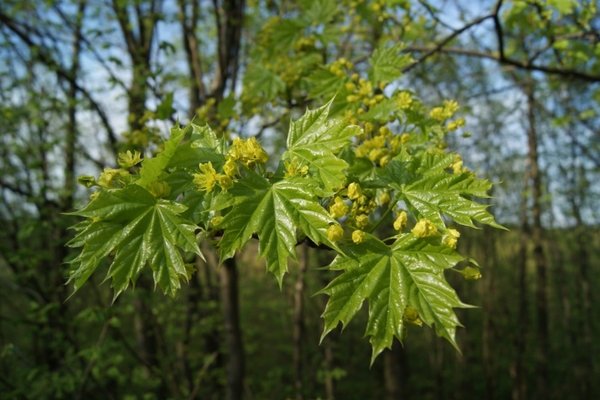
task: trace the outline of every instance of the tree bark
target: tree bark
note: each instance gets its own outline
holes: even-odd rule
[[[539,166],[538,145],[538,135],[535,114],[535,92],[533,79],[529,79],[525,86],[527,99],[528,145],[528,160],[532,189],[531,215],[532,221],[531,240],[533,248],[533,258],[536,274],[536,307],[537,321],[536,384],[536,397],[540,399],[548,399],[548,361],[549,343],[548,312],[547,263],[543,246],[543,228],[541,220],[542,177]]]
[[[309,249],[306,243],[301,246],[302,255],[298,267],[298,272],[294,288],[293,328],[293,359],[294,381],[294,386],[296,394],[296,399],[300,400],[304,399],[303,376],[303,348],[305,331],[304,314],[305,273],[306,273],[309,261]]]
[[[484,281],[480,287],[484,291],[481,295],[484,309],[483,315],[482,338],[482,358],[486,383],[485,387],[486,399],[493,400],[495,397],[496,362],[493,356],[493,344],[496,337],[494,329],[494,320],[497,316],[495,305],[495,272],[497,267],[496,236],[491,230],[487,230],[487,240],[484,240],[484,249],[488,265],[487,272],[484,276]]]
[[[529,184],[529,172],[525,171],[525,176],[520,208],[521,232],[521,240],[518,258],[518,271],[517,286],[518,294],[517,317],[517,325],[518,329],[515,330],[514,347],[515,353],[510,369],[511,378],[513,382],[511,396],[512,400],[523,400],[527,398],[527,387],[525,363],[525,356],[528,328],[529,330],[528,305],[527,265],[528,255],[528,243],[530,230],[527,211],[528,207],[527,204]]]
[[[407,393],[405,389],[405,384],[407,376],[406,361],[404,350],[402,346],[398,341],[394,340],[392,349],[383,351],[384,375],[385,400],[405,400]]]
[[[243,398],[244,376],[245,362],[241,328],[240,323],[239,300],[238,279],[237,266],[234,258],[227,259],[219,270],[219,275],[221,287],[221,301],[224,318],[224,334],[228,357],[226,371],[227,375],[226,396],[226,400],[239,400]]]

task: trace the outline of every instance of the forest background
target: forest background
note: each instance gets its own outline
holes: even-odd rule
[[[6,1],[0,8],[0,399],[223,399],[412,399],[583,399],[600,397],[599,297],[593,289],[599,286],[600,62],[600,16],[595,1],[554,0],[474,1],[379,0],[375,1],[116,0]],[[166,297],[143,280],[112,303],[112,290],[98,275],[68,301],[72,288],[65,284],[72,254],[65,244],[75,234],[67,228],[77,220],[64,214],[85,203],[90,191],[77,184],[77,175],[97,175],[103,168],[116,166],[118,152],[132,149],[151,155],[177,121],[186,124],[195,115],[219,129],[244,136],[257,136],[271,153],[281,151],[290,118],[319,105],[305,90],[307,81],[322,81],[326,92],[328,76],[343,57],[358,71],[365,70],[368,57],[381,44],[401,46],[401,56],[395,60],[402,73],[391,86],[407,89],[433,108],[446,99],[456,99],[466,123],[447,135],[448,146],[463,155],[464,164],[494,182],[491,211],[510,232],[485,229],[463,234],[458,247],[482,265],[482,278],[474,281],[448,275],[463,300],[480,308],[458,311],[465,328],[457,333],[462,355],[428,329],[410,327],[404,346],[397,343],[369,368],[370,350],[358,320],[319,343],[325,297],[313,295],[323,287],[327,273],[318,268],[330,261],[327,252],[298,247],[302,253],[279,289],[251,245],[238,255],[233,269],[220,267],[215,256],[196,261],[197,274],[174,298]]]

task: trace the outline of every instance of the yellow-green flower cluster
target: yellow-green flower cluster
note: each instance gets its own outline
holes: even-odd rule
[[[397,105],[400,109],[405,110],[409,109],[413,103],[413,98],[410,92],[404,91],[399,91],[395,96],[395,100]]]
[[[461,273],[466,280],[476,280],[481,279],[482,275],[479,269],[471,266],[468,266],[457,272]]]
[[[344,217],[349,212],[349,208],[347,204],[345,203],[341,197],[337,196],[336,196],[333,201],[329,207],[329,212],[332,217],[338,219]]]
[[[129,149],[125,152],[119,153],[118,158],[118,163],[121,168],[127,169],[132,167],[136,165],[142,161],[140,151],[135,151],[132,153]]]
[[[347,191],[348,198],[352,200],[357,200],[361,195],[362,197],[362,190],[359,184],[355,182],[353,182],[349,184]]]
[[[454,249],[456,248],[458,240],[460,236],[460,232],[455,229],[450,228],[443,237],[442,239],[442,243],[447,246]]]
[[[307,175],[309,171],[309,166],[300,162],[296,159],[288,160],[284,161],[285,171],[285,177],[287,178],[299,176],[301,177]]]
[[[345,84],[345,88],[349,93],[346,97],[346,101],[349,103],[359,103],[367,108],[375,106],[385,99],[385,97],[382,93],[375,94],[373,86],[371,82],[358,76],[358,74],[353,74],[351,77],[351,81]],[[360,107],[356,113],[361,114],[365,112],[365,108]],[[351,122],[355,123],[357,122],[353,121]]]
[[[327,232],[327,238],[332,242],[336,242],[343,238],[344,232],[343,228],[338,224],[333,224],[328,227]]]
[[[268,156],[267,154],[254,137],[246,139],[235,138],[231,147],[228,153],[227,159],[237,161],[249,167],[257,163],[263,164],[268,161]]]
[[[193,182],[199,190],[209,193],[218,185],[224,190],[229,189],[233,184],[232,177],[225,174],[217,173],[211,162],[199,164],[200,173],[193,174]]]
[[[120,186],[127,183],[130,177],[129,172],[123,169],[105,168],[98,178],[97,183],[100,187],[106,188],[110,188]]]
[[[462,118],[457,118],[456,120],[449,122],[447,126],[447,130],[451,132],[456,130],[459,128],[463,127],[465,124],[465,119],[461,117]]]
[[[398,215],[395,220],[393,224],[393,226],[396,231],[400,231],[404,229],[406,226],[408,221],[408,217],[407,213],[403,209]]]
[[[423,238],[430,237],[435,235],[439,232],[436,227],[432,222],[427,219],[420,219],[416,224],[411,231],[413,235],[419,238]]]
[[[459,107],[458,103],[453,100],[445,100],[442,106],[433,108],[430,112],[430,117],[441,122],[449,119],[455,114]]]
[[[413,307],[409,305],[404,311],[403,318],[406,322],[419,326],[423,325],[422,319],[421,321],[418,311]]]
[[[355,244],[359,244],[363,242],[365,239],[365,232],[361,230],[354,230],[352,234],[352,240]]]
[[[393,157],[399,153],[403,145],[408,142],[410,135],[406,133],[399,135],[394,135],[387,126],[382,126],[377,130],[375,135],[370,138],[366,139],[355,148],[355,156],[361,158],[367,158],[375,164],[384,167],[390,162]],[[365,133],[370,133],[374,130],[370,123],[365,123]]]
[[[335,75],[340,78],[345,78],[347,75],[347,70],[351,70],[354,66],[352,62],[351,62],[345,58],[340,58],[332,63],[329,67],[329,71]]]
[[[463,165],[463,161],[460,155],[456,154],[453,162],[450,166],[451,169],[454,174],[460,174],[466,171],[466,170]]]

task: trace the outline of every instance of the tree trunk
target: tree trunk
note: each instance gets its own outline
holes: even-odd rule
[[[525,356],[528,328],[528,293],[527,276],[528,242],[530,229],[528,220],[527,205],[529,182],[529,172],[525,171],[525,176],[520,209],[521,231],[521,240],[518,258],[518,272],[517,284],[518,294],[517,317],[517,325],[518,329],[515,330],[514,347],[515,349],[514,358],[510,368],[510,372],[513,383],[511,396],[512,400],[523,400],[527,398],[527,387],[525,361]]]
[[[244,353],[241,328],[240,323],[239,300],[238,279],[237,267],[234,257],[225,261],[219,270],[219,275],[221,287],[221,300],[224,318],[224,333],[228,356],[226,372],[227,373],[226,400],[239,400],[243,398],[244,362]]]
[[[583,202],[584,192],[582,188],[586,186],[580,181],[583,175],[583,171],[579,170],[574,158],[573,173],[574,178],[573,187],[570,196],[571,210],[576,222],[575,233],[575,257],[573,257],[573,264],[578,265],[577,274],[577,282],[579,282],[579,287],[577,301],[580,307],[577,330],[581,335],[581,340],[578,351],[576,353],[576,363],[581,371],[578,378],[581,398],[592,398],[594,362],[593,339],[591,325],[592,317],[592,302],[590,286],[590,259],[588,249],[586,227],[581,214],[580,206]]]
[[[548,313],[547,262],[543,247],[543,229],[541,219],[542,179],[539,165],[538,146],[538,136],[535,115],[535,102],[534,83],[531,78],[525,87],[527,97],[528,141],[528,160],[532,189],[531,217],[532,221],[531,240],[533,248],[533,258],[536,274],[537,351],[536,356],[537,398],[542,399],[548,398],[548,360],[549,342]]]
[[[486,399],[493,400],[495,396],[496,363],[492,353],[492,345],[496,338],[494,327],[494,320],[497,316],[497,311],[495,308],[495,276],[497,265],[496,240],[495,234],[491,230],[487,229],[486,239],[483,245],[487,260],[488,267],[481,286],[483,303],[484,310],[483,315],[482,340],[482,356],[485,378],[485,387]]]
[[[406,362],[403,346],[397,341],[395,339],[391,350],[386,350],[383,352],[384,374],[385,400],[406,400],[406,396],[405,383],[407,379]]]
[[[322,344],[323,348],[324,356],[324,365],[325,375],[324,379],[325,395],[326,400],[335,400],[335,385],[334,380],[332,374],[333,369],[334,361],[333,351],[331,341],[331,335],[330,335],[324,339]]]
[[[304,307],[305,275],[309,261],[309,249],[306,243],[301,246],[302,255],[298,267],[298,272],[294,288],[293,330],[293,359],[294,381],[294,386],[296,394],[296,399],[300,400],[304,399],[303,390],[303,347],[305,330],[304,319]]]

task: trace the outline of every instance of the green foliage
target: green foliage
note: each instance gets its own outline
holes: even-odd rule
[[[114,256],[106,277],[111,278],[116,297],[137,279],[143,268],[149,263],[152,270],[155,283],[166,293],[173,295],[180,287],[180,279],[188,279],[189,274],[179,249],[201,255],[194,233],[195,226],[181,218],[181,214],[187,209],[183,204],[156,198],[149,192],[137,184],[133,184],[122,189],[112,189],[103,191],[83,209],[72,214],[88,219],[76,227],[77,234],[68,245],[72,247],[82,247],[81,253],[74,260],[70,278],[76,291],[85,283],[104,258],[113,252]]]
[[[394,337],[403,340],[406,319],[413,323],[418,322],[415,317],[405,316],[408,310],[415,310],[424,322],[429,326],[434,325],[438,334],[447,339],[456,347],[455,330],[459,323],[452,307],[465,307],[444,277],[444,270],[465,259],[455,251],[434,241],[420,240],[409,234],[399,235],[390,246],[370,234],[363,243],[345,249],[347,255],[337,257],[328,268],[343,272],[321,291],[331,297],[323,314],[325,321],[323,337],[341,323],[346,326],[361,308],[365,299],[369,304],[369,317],[366,331],[373,348],[371,363],[386,348],[390,348]]]
[[[290,122],[285,151],[272,172],[267,167],[268,156],[255,138],[227,140],[208,127],[192,123],[187,129],[175,128],[156,157],[144,159],[139,170],[106,170],[99,179],[100,189],[87,206],[73,214],[86,219],[76,227],[77,235],[69,244],[83,249],[74,260],[70,279],[77,291],[105,259],[111,259],[107,274],[117,296],[140,276],[147,264],[151,268],[155,284],[172,297],[192,272],[185,264],[186,254],[200,254],[196,237],[215,240],[221,260],[233,257],[253,236],[259,241],[259,252],[280,286],[299,242],[308,241],[336,252],[337,256],[327,269],[342,272],[320,292],[330,296],[324,314],[326,335],[340,323],[347,325],[366,301],[370,304],[366,332],[373,346],[372,361],[397,338],[403,341],[406,322],[431,326],[456,347],[455,331],[459,323],[453,309],[465,306],[445,279],[444,272],[466,259],[454,250],[460,233],[445,226],[450,221],[470,227],[478,223],[499,227],[484,206],[473,199],[486,197],[491,185],[464,168],[458,156],[439,149],[446,127],[440,124],[440,115],[448,121],[456,107],[450,102],[428,114],[417,101],[400,92],[384,99],[372,93],[373,83],[360,79],[359,84],[366,110],[359,121],[334,99]],[[414,121],[411,125],[404,122],[404,134],[394,133],[376,109],[378,105],[390,111],[387,120]],[[393,79],[393,71],[377,67],[373,80]],[[399,232],[390,238],[384,238],[391,229],[389,215],[398,215],[393,228]],[[409,222],[415,224],[410,232],[405,231]],[[377,60],[390,57],[386,50]],[[377,200],[378,196],[388,196],[386,201]]]

